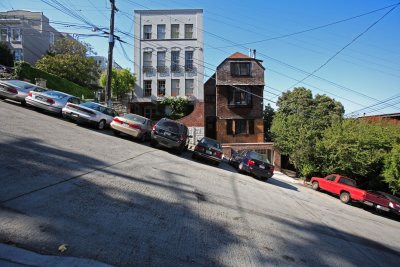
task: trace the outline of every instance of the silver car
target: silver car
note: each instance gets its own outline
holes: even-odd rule
[[[22,106],[26,104],[25,98],[26,98],[29,92],[37,88],[41,88],[39,86],[26,82],[18,80],[0,80],[0,98],[7,99],[15,100],[16,101],[21,102]]]
[[[118,113],[114,110],[103,105],[97,103],[91,102],[84,102],[86,103],[79,104],[67,103],[65,107],[62,109],[62,113],[63,117],[67,118],[74,121],[79,122],[93,124],[99,129],[103,129],[107,126],[109,126],[115,116],[118,116]]]
[[[62,114],[62,108],[68,103],[79,104],[82,102],[79,98],[62,92],[50,90],[42,91],[41,92],[33,90],[34,91],[29,92],[27,97],[25,99],[27,104],[43,110],[48,111],[53,113]]]
[[[134,114],[129,114],[129,113],[122,116],[116,116],[113,120],[110,125],[113,130],[115,135],[119,135],[121,132],[125,134],[130,135],[138,139],[143,142],[144,141],[150,139],[151,132],[152,128],[152,123],[150,119]]]

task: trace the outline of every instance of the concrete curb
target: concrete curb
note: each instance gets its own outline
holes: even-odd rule
[[[49,267],[58,266],[65,267],[69,266],[92,267],[110,267],[110,265],[93,260],[89,259],[81,258],[58,256],[51,256],[38,254],[33,252],[22,249],[12,246],[4,244],[0,244],[0,265],[8,266],[38,266]]]

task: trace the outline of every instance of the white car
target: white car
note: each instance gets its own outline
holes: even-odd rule
[[[144,141],[150,139],[151,132],[152,128],[152,123],[150,119],[140,116],[136,114],[128,114],[130,113],[120,116],[116,116],[113,120],[110,125],[113,130],[115,135],[119,135],[121,132],[128,135],[132,136],[137,139],[143,142]]]
[[[94,124],[99,129],[103,129],[108,126],[109,126],[115,116],[118,116],[118,113],[114,110],[103,105],[97,103],[91,102],[86,102],[78,105],[71,103],[66,104],[66,106],[62,109],[62,113],[63,117],[75,121],[79,123],[85,123]]]
[[[39,92],[35,91],[31,91],[25,99],[27,104],[34,107],[50,112],[58,114],[61,114],[62,108],[66,106],[67,103],[80,104],[81,100],[77,97],[61,92],[52,90],[48,90]]]

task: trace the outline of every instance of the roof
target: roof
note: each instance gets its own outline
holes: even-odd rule
[[[236,52],[227,58],[231,59],[252,59],[252,58],[239,52]]]

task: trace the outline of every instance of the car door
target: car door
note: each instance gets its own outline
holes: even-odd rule
[[[321,189],[323,189],[327,191],[330,191],[332,188],[332,182],[333,184],[336,178],[336,175],[329,175],[324,178],[325,179],[320,180],[319,184]]]

